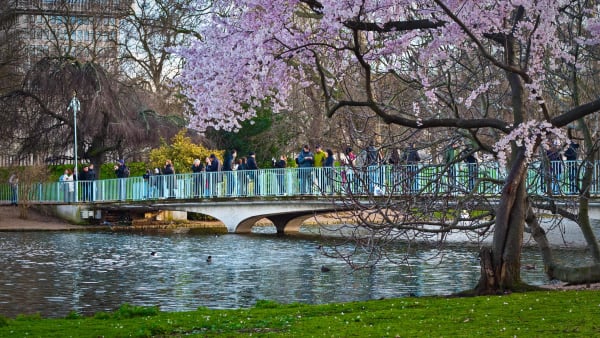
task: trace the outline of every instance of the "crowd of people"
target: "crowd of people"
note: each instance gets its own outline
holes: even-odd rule
[[[63,174],[58,178],[61,183],[63,198],[65,202],[71,202],[75,201],[75,181],[84,181],[81,183],[82,191],[82,201],[93,201],[93,183],[96,179],[96,173],[93,164],[84,164],[78,175],[69,169],[65,169]]]
[[[226,151],[222,162],[215,154],[211,154],[202,161],[196,158],[190,168],[191,176],[190,182],[182,184],[193,192],[184,196],[198,197],[233,196],[243,196],[267,194],[285,195],[289,192],[304,194],[333,194],[340,188],[347,193],[363,193],[368,191],[377,195],[382,193],[385,186],[391,186],[404,192],[416,193],[421,190],[422,158],[415,143],[410,142],[404,150],[394,149],[384,157],[381,150],[370,144],[357,155],[350,146],[336,156],[332,149],[325,149],[317,144],[313,149],[306,143],[294,158],[297,168],[293,173],[287,170],[289,163],[285,153],[271,160],[271,174],[274,179],[267,179],[259,168],[254,151],[240,158],[236,149]],[[445,164],[445,182],[450,190],[462,183],[470,190],[474,190],[479,173],[479,161],[474,150],[468,146],[460,147],[458,143],[450,143],[441,154],[442,164]],[[561,179],[563,171],[563,154],[566,161],[568,182],[567,193],[577,193],[577,157],[578,145],[573,141],[564,152],[557,148],[548,149],[541,180],[547,182],[554,194],[559,193]],[[93,164],[85,164],[77,175],[67,168],[59,179],[64,202],[74,202],[76,192],[82,201],[94,201],[97,175]],[[179,183],[172,160],[166,160],[164,166],[147,169],[143,177],[145,183],[144,198],[177,198]],[[119,179],[129,178],[130,171],[124,160],[119,159],[114,166],[114,174]],[[11,203],[17,206],[18,194],[18,174],[12,174],[9,180],[12,194]],[[119,199],[124,200],[127,196],[127,186],[125,180],[117,180],[116,187]],[[391,182],[386,178],[382,163],[392,166]],[[456,174],[458,162],[465,162],[466,171],[461,171],[460,181]],[[82,181],[76,184],[82,190],[77,193],[75,181]],[[268,183],[269,187],[261,186]]]
[[[372,143],[358,155],[348,146],[337,158],[339,169],[334,171],[336,157],[332,149],[325,149],[320,145],[316,145],[313,149],[306,143],[294,158],[297,168],[295,176],[288,176],[286,169],[289,165],[287,155],[281,154],[278,159],[273,158],[271,163],[275,176],[275,188],[268,191],[269,194],[286,195],[289,190],[308,195],[317,193],[331,194],[335,192],[334,182],[341,183],[341,188],[346,192],[360,193],[367,189],[373,193],[381,192],[382,180],[381,164],[398,164],[403,166],[404,190],[413,192],[418,190],[418,164],[422,160],[413,142],[398,156],[393,155],[386,161],[381,152]],[[238,157],[237,149],[232,149],[226,152],[222,163],[214,153],[202,160],[196,158],[190,168],[192,197],[239,196],[260,195],[268,189],[261,186],[261,174],[254,152],[249,152],[247,156]],[[148,168],[143,175],[145,184],[144,197],[150,199],[177,198],[178,183],[175,168],[171,160],[166,160],[163,167]],[[61,183],[61,193],[65,202],[75,202],[76,182],[81,191],[78,195],[82,201],[93,201],[96,193],[95,181],[98,177],[93,164],[85,164],[77,175],[68,168],[59,179]],[[119,179],[116,183],[116,192],[120,200],[125,200],[127,196],[127,187],[124,179],[130,177],[130,170],[123,159],[118,159],[114,166],[114,174]],[[357,168],[366,168],[366,179],[360,178],[362,173],[357,173]],[[16,187],[16,175],[10,185]],[[456,155],[449,155],[448,162]],[[363,187],[367,181],[368,187]]]

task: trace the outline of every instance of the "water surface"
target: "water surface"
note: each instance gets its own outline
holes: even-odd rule
[[[218,308],[241,308],[253,306],[257,300],[271,300],[283,303],[297,302],[313,304],[399,297],[410,295],[446,295],[472,287],[479,277],[479,265],[476,247],[454,246],[441,255],[433,248],[418,249],[402,264],[383,263],[375,269],[352,271],[344,262],[323,256],[318,247],[324,242],[321,237],[277,236],[272,234],[237,235],[143,234],[96,232],[0,232],[0,315],[11,317],[21,314],[39,313],[45,317],[63,317],[73,310],[87,315],[102,311],[113,311],[124,303],[147,306],[158,305],[162,311],[194,310],[199,307]],[[541,270],[523,271],[523,279],[533,284],[548,283]],[[535,248],[525,250],[523,260],[532,264],[543,265]],[[392,254],[398,261],[403,261],[404,249]],[[332,271],[321,272],[321,265],[327,265]],[[212,258],[211,264],[205,260],[209,254]]]

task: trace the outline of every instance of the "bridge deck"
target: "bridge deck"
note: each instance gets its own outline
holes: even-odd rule
[[[255,221],[265,217],[271,219],[280,231],[292,229],[311,214],[339,210],[339,205],[335,206],[330,198],[316,199],[315,196],[373,195],[428,198],[439,194],[460,196],[472,193],[490,197],[497,196],[502,187],[503,172],[493,163],[481,163],[475,166],[462,163],[452,166],[434,165],[375,166],[362,169],[345,167],[327,168],[300,168],[272,169],[191,174],[158,175],[147,178],[136,177],[90,181],[46,182],[27,185],[21,184],[14,189],[7,184],[0,185],[0,202],[9,203],[14,199],[32,204],[72,205],[90,210],[107,209],[111,206],[122,209],[142,208],[199,212],[223,220],[231,232],[249,231]],[[578,177],[583,171],[581,162],[567,162],[550,173],[533,164],[526,177],[530,194],[548,195],[551,191],[555,196],[577,194]],[[592,192],[595,196],[600,192],[598,170],[600,166],[594,162]]]

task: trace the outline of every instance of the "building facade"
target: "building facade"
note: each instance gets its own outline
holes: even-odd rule
[[[21,54],[21,73],[25,73],[31,65],[43,57],[50,56],[68,56],[76,58],[81,61],[91,61],[99,63],[109,69],[115,66],[118,54],[119,20],[122,16],[128,14],[131,4],[131,0],[0,0],[0,23],[3,28],[3,34],[7,35],[18,36],[18,44],[9,44],[8,48],[14,48],[13,52]]]

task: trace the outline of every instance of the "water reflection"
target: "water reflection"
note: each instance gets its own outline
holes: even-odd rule
[[[480,273],[476,248],[454,247],[440,256],[436,250],[419,250],[401,266],[385,263],[375,269],[353,272],[343,262],[321,255],[318,248],[321,238],[279,237],[272,235],[228,235],[218,236],[175,234],[163,235],[111,233],[14,232],[0,234],[0,260],[2,264],[0,288],[0,314],[11,317],[21,313],[38,313],[46,317],[63,317],[72,309],[84,314],[113,310],[125,302],[137,305],[159,305],[163,311],[193,310],[201,306],[212,308],[237,308],[253,306],[258,299],[268,299],[283,303],[299,302],[312,304],[420,295],[437,295],[453,293],[474,286]],[[546,283],[543,271],[524,271],[523,278],[533,284]],[[525,252],[524,260],[540,266],[541,262],[535,248]],[[330,267],[332,271],[325,273],[320,271],[321,264]],[[211,264],[205,261],[210,254],[212,258]]]

